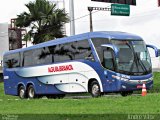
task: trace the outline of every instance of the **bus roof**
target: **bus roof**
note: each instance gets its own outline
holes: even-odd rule
[[[53,45],[66,43],[75,41],[80,40],[82,40],[92,38],[105,38],[119,40],[141,40],[143,39],[139,36],[132,34],[124,32],[114,31],[100,31],[96,32],[90,32],[81,34],[68,37],[61,38],[57,38],[59,39],[49,41],[35,45],[34,45],[30,47],[24,48],[13,50],[10,51],[5,53],[4,55],[10,54],[18,52],[20,52],[33,49],[37,48],[46,47],[44,46],[49,46]]]

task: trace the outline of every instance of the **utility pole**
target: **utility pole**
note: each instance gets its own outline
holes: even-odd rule
[[[70,25],[70,35],[75,35],[75,27],[74,14],[74,2],[73,1],[75,0],[69,0],[69,4],[70,8],[69,6],[70,10],[70,22],[71,20]]]
[[[107,8],[97,7],[88,7],[88,9],[90,17],[90,32],[93,32],[93,28],[92,17],[92,12],[93,10],[104,11],[111,11],[111,8]]]
[[[93,28],[92,19],[92,14],[93,8],[92,7],[88,7],[88,9],[90,17],[90,32],[93,32]]]

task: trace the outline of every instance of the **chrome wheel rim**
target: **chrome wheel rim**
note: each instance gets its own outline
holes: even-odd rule
[[[29,97],[32,98],[34,97],[34,89],[32,88],[30,88],[29,93]]]
[[[20,92],[19,96],[20,94],[20,98],[24,98],[24,93],[25,93],[24,89],[21,89]]]
[[[99,86],[96,84],[95,83],[92,87],[92,92],[95,96],[99,91]]]

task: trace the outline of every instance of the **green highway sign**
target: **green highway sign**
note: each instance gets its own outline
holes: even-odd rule
[[[130,14],[130,6],[125,4],[111,4],[111,15],[124,16],[129,16]]]

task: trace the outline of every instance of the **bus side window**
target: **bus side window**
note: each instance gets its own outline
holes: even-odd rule
[[[29,51],[25,51],[23,54],[24,59],[23,57],[24,60],[23,62],[24,64],[24,66],[30,66],[34,65],[33,54],[33,50],[27,50]]]
[[[54,46],[50,46],[46,47],[48,48],[49,55],[53,58],[51,58],[53,64],[55,62],[54,57],[56,46],[57,45],[52,45]]]
[[[54,53],[54,58],[55,62],[60,62],[64,61],[73,60],[74,59],[72,55],[69,50],[69,48],[70,44],[68,43],[64,44],[62,44],[56,45],[55,52],[54,50],[55,55]]]
[[[101,62],[103,62],[103,51],[101,45],[104,44],[109,44],[110,42],[110,40],[106,38],[92,38],[92,43],[93,41],[94,46],[99,57]]]
[[[33,55],[34,57],[35,65],[42,64],[48,64],[52,63],[52,54],[50,54],[48,47],[42,47],[44,48],[40,48],[35,50]]]
[[[44,47],[42,48],[35,49],[33,50],[25,51],[24,54],[24,58],[23,62],[24,66],[30,66],[39,65],[48,64],[52,63],[52,55],[49,50],[48,47]]]
[[[75,49],[74,54],[75,52],[75,59],[84,59],[88,57],[92,57],[93,59],[93,56],[90,45],[89,44],[88,40],[80,40],[82,41],[77,41],[73,43],[73,48]]]
[[[9,68],[13,68],[20,67],[20,54],[18,53],[13,54],[4,56],[4,67]]]
[[[50,54],[49,47],[45,47],[44,49],[43,47],[43,52],[41,54],[43,53],[44,54],[44,58],[45,62],[43,63],[48,64],[53,63],[53,56],[52,58],[53,54],[51,52]]]
[[[102,63],[105,68],[112,70],[114,70],[114,62],[113,53],[112,49],[108,48],[108,49],[103,51],[103,63]]]

